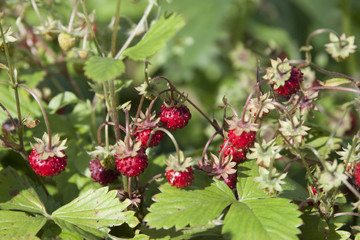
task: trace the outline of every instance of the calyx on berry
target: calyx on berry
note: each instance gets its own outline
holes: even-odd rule
[[[214,176],[215,178],[220,179],[220,178],[224,179],[228,179],[229,175],[235,174],[237,171],[236,167],[237,163],[233,161],[232,160],[232,155],[231,155],[224,157],[220,152],[220,156],[218,157],[212,153],[209,154],[211,155],[210,159],[212,163],[212,169],[211,169],[209,174]]]
[[[192,158],[190,157],[185,158],[183,152],[179,150],[177,157],[174,156],[170,154],[169,159],[170,160],[165,161],[167,165],[166,171],[166,175],[167,181],[172,185],[170,186],[174,186],[178,188],[183,188],[190,185],[194,179],[192,165],[193,165]]]
[[[101,146],[96,146],[94,151],[88,152],[89,155],[94,159],[98,159],[101,163],[102,166],[106,169],[116,169],[115,160],[116,160],[114,156],[115,154],[114,146],[111,146],[111,144],[108,148]]]
[[[45,160],[49,158],[50,157],[56,157],[61,158],[65,156],[64,150],[68,147],[66,146],[65,146],[67,139],[60,141],[60,138],[58,134],[57,134],[51,138],[51,149],[49,149],[49,137],[46,131],[43,135],[42,139],[41,139],[34,137],[34,138],[37,143],[34,144],[30,143],[32,147],[32,148],[36,150],[37,154],[40,154],[39,157],[40,160]]]
[[[167,164],[166,171],[170,170],[179,171],[186,171],[187,168],[192,166],[193,164],[192,158],[191,157],[187,157],[185,158],[183,151],[179,150],[179,154],[175,156],[171,154],[169,155],[169,159],[167,160],[165,160],[166,166]]]

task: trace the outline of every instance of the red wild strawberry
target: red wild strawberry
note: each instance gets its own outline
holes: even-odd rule
[[[172,185],[170,186],[174,186],[178,188],[183,188],[190,185],[194,179],[194,175],[193,177],[194,172],[191,167],[187,167],[185,171],[174,171],[173,169],[166,171],[166,177],[167,181]]]
[[[169,129],[175,130],[186,126],[191,117],[191,115],[190,110],[183,104],[178,107],[174,106],[175,107],[167,107],[164,105],[161,106],[161,111],[159,112],[160,120],[163,124],[163,126],[167,127]]]
[[[136,133],[133,135],[136,137],[136,141],[141,142],[142,147],[146,147],[151,133],[152,129],[147,129],[141,130],[137,129]],[[164,135],[164,132],[160,131],[156,131],[152,136],[149,143],[148,147],[153,147],[158,145],[162,139]]]
[[[298,92],[300,88],[300,85],[303,80],[303,73],[301,73],[300,69],[295,67],[296,66],[292,66],[290,78],[286,81],[284,86],[281,86],[276,89],[274,89],[278,94],[279,95],[283,95],[281,96],[287,97],[293,94]]]
[[[147,156],[144,150],[140,149],[137,155],[123,158],[119,158],[118,154],[113,155],[115,156],[117,160],[115,162],[117,169],[118,170],[124,175],[132,177],[137,176],[144,172],[144,171],[148,164],[147,162],[148,160]]]
[[[238,164],[244,162],[246,159],[246,155],[247,151],[244,147],[244,149],[240,149],[238,150],[235,148],[229,143],[226,148],[224,152],[224,158],[228,156],[232,155],[232,159],[231,161],[235,162]],[[220,146],[219,154],[221,152],[225,144],[225,143]],[[225,138],[224,141],[226,141]]]
[[[44,133],[42,139],[34,138],[38,142],[35,144],[31,144],[33,148],[31,153],[28,157],[29,161],[30,161],[30,165],[34,171],[38,174],[42,176],[48,176],[48,177],[52,176],[57,175],[62,172],[65,168],[67,164],[66,160],[67,158],[64,151],[67,147],[65,146],[66,140],[60,142],[60,138],[57,134],[52,138],[52,142],[50,150],[48,145],[49,137],[47,133]]]
[[[42,154],[41,153],[37,153],[37,149],[32,149],[31,153],[28,157],[30,161],[30,165],[36,173],[42,176],[46,176],[48,177],[57,175],[62,172],[65,168],[67,164],[66,160],[67,158],[64,151],[61,152],[65,155],[62,157],[56,157],[58,156],[49,157],[45,159],[44,160],[40,159]]]
[[[194,179],[194,172],[191,166],[193,165],[192,160],[192,158],[190,157],[185,158],[184,153],[180,150],[176,157],[170,154],[169,158],[170,159],[165,161],[167,165],[166,172],[166,177],[167,181],[172,185],[170,186],[174,186],[178,188],[184,188],[187,186],[191,185],[191,184]]]
[[[234,129],[230,130],[229,129],[228,136],[229,140],[232,145],[236,148],[239,149],[243,149],[247,148],[252,147],[255,141],[256,133],[255,131],[250,131],[248,132],[244,131],[239,135],[236,134],[236,130]]]
[[[231,188],[229,189],[234,189],[236,187],[237,179],[237,172],[233,173],[235,174],[228,174],[228,176],[225,180],[223,177],[223,181]]]
[[[355,173],[354,174],[356,182],[355,182],[360,188],[360,162],[359,162],[356,167]]]
[[[114,182],[118,177],[120,174],[120,172],[116,170],[112,169],[108,169],[104,167],[98,159],[96,159],[89,162],[89,168],[91,173],[91,177],[93,178],[95,182],[99,182],[101,184],[106,184]]]

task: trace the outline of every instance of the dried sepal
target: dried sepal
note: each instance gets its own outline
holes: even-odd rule
[[[299,122],[298,118],[295,116],[293,116],[292,121],[289,119],[284,120],[286,121],[279,120],[280,125],[280,129],[279,130],[285,137],[289,137],[292,141],[293,144],[297,144],[301,143],[303,136],[307,135],[307,131],[311,129],[310,128],[306,126],[304,126],[302,122]]]
[[[256,164],[265,168],[269,168],[272,159],[276,159],[281,157],[280,153],[279,155],[279,150],[280,146],[276,145],[275,146],[276,139],[270,140],[272,141],[266,142],[264,138],[263,140],[264,141],[260,144],[256,142],[255,141],[254,148],[250,148],[251,152],[247,156],[248,159],[256,159]]]
[[[216,178],[218,179],[223,178],[223,179],[227,179],[229,174],[230,175],[233,174],[237,172],[236,166],[236,162],[231,161],[232,159],[232,155],[226,156],[225,158],[221,156],[220,157],[220,158],[215,155],[212,153],[210,153],[210,159],[212,163],[212,169],[210,173],[212,175]]]
[[[114,147],[115,152],[118,159],[122,159],[128,157],[134,157],[138,155],[138,152],[141,148],[141,142],[133,142],[132,139],[127,136],[126,136],[124,140],[125,141],[119,140]],[[128,147],[125,142],[128,141],[129,143]],[[130,139],[127,139],[128,138]]]
[[[173,170],[177,172],[186,172],[188,171],[187,168],[193,166],[193,161],[191,157],[185,157],[184,153],[180,149],[178,156],[177,154],[175,155],[170,154],[168,160],[165,160],[166,166],[167,164],[166,171]]]
[[[344,173],[344,165],[342,164],[338,164],[336,160],[331,164],[330,162],[325,162],[325,168],[320,174],[319,180],[318,181],[319,187],[323,189],[326,192],[338,188],[341,184],[342,180],[346,180],[348,178],[347,177]]]
[[[355,38],[354,36],[346,37],[345,33],[341,34],[340,39],[333,33],[330,33],[329,36],[330,43],[325,44],[325,48],[327,52],[331,55],[332,58],[338,62],[342,61],[347,58],[350,54],[355,52],[355,49],[358,47],[353,43],[355,42]]]
[[[269,79],[269,84],[274,85],[274,89],[276,89],[280,87],[285,85],[285,81],[286,81],[290,78],[291,72],[291,66],[288,64],[283,62],[289,61],[286,57],[283,61],[279,58],[275,59],[277,60],[270,59],[271,63],[271,67],[266,68],[266,74],[262,77],[265,79]]]
[[[236,117],[233,119],[226,119],[226,121],[229,127],[229,130],[235,130],[236,135],[241,135],[243,131],[247,132],[254,131],[254,132],[258,130],[259,128],[259,124],[250,122],[242,122],[240,118]]]
[[[275,107],[272,103],[272,99],[270,97],[269,99],[270,93],[269,91],[268,93],[261,95],[259,99],[257,98],[252,98],[249,102],[247,109],[247,114],[246,112],[245,119],[246,121],[250,121],[256,117],[261,118],[272,110],[276,108]]]
[[[270,172],[267,168],[259,167],[259,176],[252,179],[256,182],[260,182],[258,187],[263,190],[265,194],[269,195],[273,195],[277,192],[281,192],[283,190],[282,189],[281,185],[286,183],[282,180],[286,177],[287,173],[283,173],[283,174],[277,172],[275,168],[272,168]]]
[[[45,132],[42,137],[42,139],[41,139],[34,137],[34,138],[37,143],[34,144],[30,143],[33,149],[36,149],[37,153],[40,154],[39,157],[40,160],[45,160],[49,158],[49,157],[53,157],[55,156],[61,158],[65,156],[64,150],[67,148],[66,143],[67,139],[61,141],[59,135],[57,134],[54,135],[51,140],[51,149],[49,149],[49,137],[47,133]]]

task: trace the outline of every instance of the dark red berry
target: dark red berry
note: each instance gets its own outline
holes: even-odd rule
[[[108,169],[104,168],[101,164],[99,160],[96,159],[89,162],[89,169],[91,173],[91,177],[93,178],[95,182],[99,182],[101,184],[108,184],[113,182],[117,179],[120,174],[120,172],[116,170]]]
[[[303,73],[301,73],[300,69],[293,66],[291,70],[291,74],[289,79],[286,81],[284,86],[280,86],[279,88],[273,90],[275,91],[280,95],[287,97],[293,94],[298,92],[300,88],[300,85],[303,80]]]
[[[161,110],[159,113],[160,119],[164,127],[174,130],[185,127],[188,123],[191,117],[191,115],[190,110],[184,105],[179,106],[181,107],[167,107],[164,105],[162,105]]]
[[[355,170],[354,174],[355,178],[356,182],[355,180],[356,186],[357,184],[360,188],[360,163],[358,163]]]
[[[228,174],[228,177],[225,179],[222,180],[231,188],[229,189],[234,189],[236,187],[237,181],[237,172],[233,174]]]
[[[145,129],[143,130],[137,130],[137,132],[133,135],[136,137],[136,141],[138,142],[141,141],[141,143],[142,147],[146,147],[151,133],[152,129]],[[150,147],[157,146],[161,141],[164,135],[164,132],[160,131],[156,131],[152,136],[149,143],[148,147]]]
[[[116,159],[115,163],[117,167],[117,170],[121,172],[124,175],[132,177],[140,175],[144,171],[148,164],[147,162],[148,160],[147,156],[144,150],[142,149],[141,149],[136,156],[131,156],[123,158],[118,158],[118,154],[115,154]]]
[[[247,151],[244,147],[244,149],[239,149],[239,150],[235,148],[229,143],[226,148],[224,152],[224,157],[226,157],[232,155],[232,159],[231,161],[235,162],[238,164],[244,162],[246,159],[246,155]],[[225,144],[225,143],[220,146],[219,154],[221,152]],[[225,139],[224,141],[226,141]]]
[[[243,149],[247,148],[252,147],[255,141],[256,133],[255,131],[250,131],[248,132],[244,131],[239,135],[240,136],[236,135],[236,132],[234,128],[233,130],[229,130],[228,135],[229,140],[232,145],[236,148],[239,149]]]
[[[190,185],[194,179],[193,173],[194,175],[194,173],[191,167],[187,167],[186,170],[188,171],[176,171],[172,169],[167,171],[166,172],[166,177],[167,181],[172,185],[170,186],[174,186],[178,188],[183,188]]]
[[[48,176],[48,177],[57,175],[61,173],[65,168],[67,164],[66,160],[68,156],[61,157],[57,157],[56,155],[52,157],[48,157],[47,159],[42,160],[40,159],[41,153],[37,153],[37,149],[33,149],[31,153],[28,157],[29,161],[30,161],[30,165],[36,173],[42,176]],[[62,151],[63,155],[66,152]]]

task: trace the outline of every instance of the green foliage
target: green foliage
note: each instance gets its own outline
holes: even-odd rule
[[[20,176],[15,169],[9,167],[0,171],[0,192],[3,192],[0,196],[0,209],[12,210],[25,211],[30,213],[46,215],[46,211],[45,207],[40,198],[40,197],[34,188],[31,180],[25,176]]]
[[[93,56],[86,61],[85,64],[84,71],[85,69],[85,75],[90,79],[96,82],[102,82],[113,79],[121,75],[125,70],[125,66],[122,60],[116,60],[112,58],[108,58],[96,56]]]
[[[51,114],[54,114],[56,111],[65,106],[72,103],[78,103],[79,101],[79,100],[74,93],[66,91],[67,92],[61,93],[60,93],[52,98],[47,107],[50,111]]]
[[[39,239],[35,237],[37,233],[44,225],[47,220],[44,216],[36,215],[38,216],[32,216],[24,212],[11,211],[5,210],[0,210],[0,239],[9,239],[12,237],[22,237],[27,236],[27,239]]]
[[[178,230],[183,228],[188,225],[192,227],[199,225],[203,226],[221,215],[226,207],[231,206],[225,217],[222,232],[227,238],[236,239],[296,239],[296,235],[301,232],[296,228],[301,225],[300,214],[296,205],[290,203],[290,200],[281,198],[273,198],[264,194],[262,190],[258,189],[258,183],[254,182],[253,178],[258,175],[256,164],[252,161],[242,165],[240,169],[241,181],[239,181],[237,186],[238,192],[238,200],[236,200],[232,192],[225,183],[215,180],[209,187],[204,180],[198,186],[195,181],[191,188],[187,189],[176,189],[167,184],[160,186],[161,192],[153,197],[155,203],[150,206],[150,212],[145,218],[145,220],[151,228],[162,228],[167,229],[174,227]],[[209,212],[205,209],[213,209]]]
[[[134,46],[126,49],[122,54],[123,56],[127,56],[134,60],[141,60],[151,56],[159,50],[164,46],[166,41],[170,38],[178,31],[183,27],[184,21],[182,17],[178,15],[174,14],[166,18],[163,16],[155,23],[151,26],[149,30],[140,41]]]

